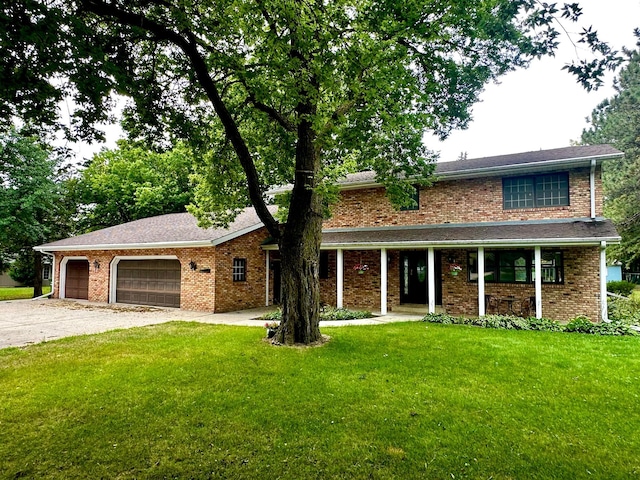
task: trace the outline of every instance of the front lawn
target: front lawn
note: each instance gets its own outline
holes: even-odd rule
[[[33,294],[34,290],[33,287],[0,287],[0,301],[10,300],[27,299],[33,298]],[[51,290],[51,286],[42,286],[43,294],[49,293]]]
[[[640,474],[640,337],[601,337],[544,332],[489,330],[466,326],[431,324],[421,322],[321,329],[333,339],[325,346],[306,349],[274,347],[261,340],[265,329],[175,322],[157,326],[61,340],[27,347],[0,350],[0,478],[155,478],[314,479],[343,478],[408,479],[637,478]]]

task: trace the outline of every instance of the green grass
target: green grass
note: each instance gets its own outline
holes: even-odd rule
[[[174,323],[62,340],[26,347],[0,350],[0,478],[151,478],[316,479],[339,478],[412,479],[491,478],[496,479],[553,478],[627,479],[640,477],[640,337],[600,337],[543,332],[488,330],[479,328],[414,322],[376,326],[326,328],[322,331],[334,338],[325,346],[306,349],[274,347],[262,341],[264,329],[184,323]]]
[[[33,287],[0,287],[0,301],[8,300],[27,299],[33,298]],[[43,286],[43,294],[48,293],[52,290],[50,286]]]

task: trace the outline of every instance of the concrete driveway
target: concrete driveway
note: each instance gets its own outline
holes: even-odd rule
[[[39,300],[21,300],[0,302],[0,348],[17,347],[70,336],[105,332],[110,330],[158,324],[173,321],[195,321],[205,323],[263,327],[265,322],[256,318],[275,307],[268,307],[225,313],[216,313],[198,312],[169,308],[97,303],[80,300],[66,300],[43,299]],[[365,325],[380,324],[403,321],[419,320],[422,316],[395,314],[389,314],[368,319],[339,321],[323,321],[320,327],[355,325]]]
[[[264,321],[254,320],[267,310],[259,309],[221,314],[187,311],[177,309],[128,305],[116,305],[95,303],[78,300],[21,300],[0,302],[0,349],[12,346],[22,346],[69,336],[104,332],[110,330],[157,324],[175,320],[230,324],[249,326],[264,326]]]

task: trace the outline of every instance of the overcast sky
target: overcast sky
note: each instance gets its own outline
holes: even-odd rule
[[[587,124],[585,119],[601,101],[613,95],[612,83],[614,75],[608,76],[603,87],[596,91],[586,92],[563,67],[574,59],[589,58],[588,53],[580,43],[577,53],[565,35],[560,35],[561,47],[554,58],[547,58],[533,62],[529,68],[512,72],[501,78],[500,83],[487,85],[480,102],[473,107],[473,120],[467,130],[453,132],[446,141],[440,142],[434,138],[426,138],[427,147],[441,152],[440,161],[454,160],[463,152],[467,152],[468,158],[473,158],[569,146],[572,140],[578,140]],[[570,33],[580,32],[582,26],[592,25],[601,39],[610,42],[612,47],[619,50],[624,46],[631,48],[635,46],[634,28],[640,28],[640,0],[578,0],[584,14],[578,23],[565,22],[565,26]]]
[[[604,86],[597,91],[587,92],[562,67],[573,60],[589,57],[589,52],[579,44],[577,51],[563,33],[560,37],[561,46],[555,57],[534,61],[528,69],[520,69],[501,77],[500,84],[489,84],[481,96],[481,102],[474,106],[472,122],[467,130],[453,132],[446,141],[442,142],[433,137],[426,137],[425,142],[430,149],[441,152],[440,161],[455,160],[462,152],[466,152],[469,158],[473,158],[569,146],[571,141],[579,139],[582,131],[587,125],[585,119],[602,100],[613,95],[612,83],[614,76],[608,74]],[[619,50],[624,46],[631,48],[635,46],[634,28],[640,28],[640,0],[578,0],[584,14],[578,23],[565,22],[565,27],[572,33],[577,34],[583,26],[593,25],[602,40],[609,41],[612,47]],[[89,157],[103,147],[113,148],[120,134],[120,128],[110,126],[107,130],[107,144],[71,146],[78,156],[78,160]]]

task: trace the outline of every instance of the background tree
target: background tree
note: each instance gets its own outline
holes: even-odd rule
[[[164,145],[176,138],[188,138],[200,157],[210,159],[200,170],[199,208],[194,210],[204,223],[226,224],[249,201],[279,247],[282,261],[283,320],[274,341],[311,343],[320,339],[318,266],[322,219],[333,193],[331,185],[345,171],[345,161],[359,169],[373,169],[395,204],[408,204],[415,182],[428,182],[435,156],[421,144],[425,130],[445,137],[451,129],[464,127],[470,119],[470,108],[486,83],[540,55],[549,54],[557,47],[556,14],[575,21],[581,12],[577,4],[566,4],[559,12],[555,5],[529,0],[405,0],[330,1],[236,0],[205,1],[171,0],[46,0],[8,0],[0,17],[0,99],[0,119],[18,115],[29,124],[56,124],[55,107],[62,97],[71,95],[77,108],[69,134],[78,137],[96,137],[95,122],[108,120],[113,91],[132,99],[125,109],[124,125],[133,137]],[[601,69],[616,62],[615,56],[589,29],[582,39],[603,56],[592,62],[569,67],[587,85]],[[267,208],[269,186],[292,183],[287,219],[279,223]]]
[[[195,162],[190,150],[185,144],[180,143],[173,149],[159,153],[125,141],[119,141],[116,149],[104,150],[93,157],[82,171],[75,187],[77,196],[81,204],[80,228],[85,232],[160,214],[184,212],[193,199],[193,190],[190,183],[190,177]]]
[[[590,120],[591,127],[583,131],[582,142],[588,144],[610,143],[625,154],[623,158],[614,162],[608,162],[603,171],[603,186],[605,194],[605,212],[615,223],[622,237],[620,246],[612,246],[609,253],[614,258],[623,262],[627,267],[640,260],[640,54],[638,50],[631,51],[625,50],[627,62],[614,83],[615,95],[599,104],[592,113]],[[636,30],[636,36],[640,39],[640,31]]]
[[[32,247],[52,239],[52,229],[60,195],[55,179],[58,160],[49,148],[38,142],[35,138],[23,136],[15,130],[10,130],[7,134],[0,136],[0,253],[6,258],[21,257],[22,264],[27,259],[33,259],[33,276],[34,296],[42,295],[42,259],[40,252],[32,253]]]

